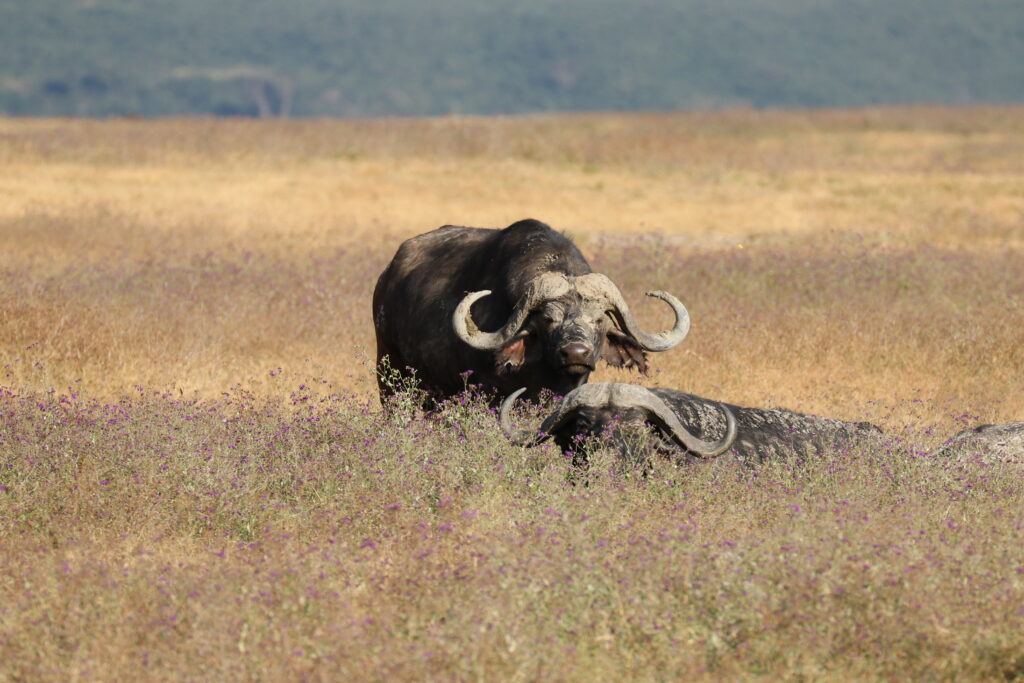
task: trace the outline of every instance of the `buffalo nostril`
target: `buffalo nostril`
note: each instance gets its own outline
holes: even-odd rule
[[[590,365],[592,351],[590,347],[582,343],[574,342],[561,347],[560,354],[564,365]]]

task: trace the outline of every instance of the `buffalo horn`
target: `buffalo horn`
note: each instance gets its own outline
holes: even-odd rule
[[[708,458],[719,455],[731,447],[737,435],[737,426],[732,412],[724,405],[720,405],[726,419],[727,427],[725,436],[717,443],[707,442],[691,434],[681,422],[678,417],[662,399],[648,389],[635,385],[597,383],[583,385],[572,391],[564,398],[556,413],[549,417],[541,428],[542,432],[553,428],[549,421],[560,421],[575,408],[582,405],[595,406],[611,405],[618,408],[643,408],[656,417],[667,427],[671,436],[682,446],[695,455]]]
[[[513,427],[509,418],[512,407],[516,400],[527,388],[523,387],[508,396],[502,403],[499,414],[500,425],[503,432],[513,444],[525,447],[533,447],[550,438],[551,433],[561,426],[562,421],[570,415],[577,402],[569,398],[574,392],[563,398],[559,405],[542,423],[537,431],[520,430]]]
[[[491,350],[499,348],[513,339],[526,319],[536,306],[543,301],[556,298],[568,290],[569,285],[565,275],[546,273],[532,281],[529,288],[517,304],[506,323],[501,329],[494,332],[481,332],[473,323],[474,330],[470,330],[471,317],[470,312],[471,306],[478,300],[491,294],[491,290],[483,290],[469,293],[460,302],[454,312],[452,321],[455,332],[460,339],[474,348],[482,350]]]
[[[690,326],[690,317],[684,305],[670,293],[662,291],[648,291],[646,295],[660,299],[671,307],[675,315],[675,325],[668,330],[656,333],[649,333],[642,328],[631,313],[618,287],[607,277],[597,272],[576,278],[580,281],[578,287],[582,290],[586,287],[600,292],[608,302],[610,310],[616,315],[625,331],[632,335],[643,349],[654,352],[666,351],[681,343],[688,333]]]
[[[659,396],[645,389],[635,387],[639,390],[629,397],[629,405],[644,408],[664,423],[672,437],[689,451],[698,456],[708,458],[719,455],[729,449],[735,440],[737,433],[737,427],[734,415],[726,405],[718,404],[726,419],[726,435],[716,443],[705,441],[691,434],[681,422],[676,414]]]

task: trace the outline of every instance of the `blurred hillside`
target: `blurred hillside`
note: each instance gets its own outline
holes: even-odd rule
[[[609,0],[526,0],[514,3],[487,3],[474,0],[240,0],[155,2],[140,0],[0,0],[0,115],[243,115],[352,116],[699,108],[726,106],[846,106],[899,102],[970,103],[1024,101],[1024,5],[1018,0],[639,0],[628,3]]]

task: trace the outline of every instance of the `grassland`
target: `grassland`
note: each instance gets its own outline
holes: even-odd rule
[[[1024,419],[1024,113],[1019,108],[917,109],[803,113],[762,112],[367,121],[0,121],[0,678],[469,678],[746,676],[996,678],[1024,675],[1024,496],[1019,469],[933,461],[926,451],[964,425]],[[642,291],[667,288],[688,304],[695,326],[682,347],[655,357],[649,378],[602,370],[597,376],[679,388],[742,404],[780,406],[881,424],[893,443],[885,453],[830,453],[808,466],[739,471],[724,464],[690,470],[660,462],[646,479],[599,454],[585,486],[549,446],[527,452],[502,443],[487,410],[469,399],[438,416],[378,414],[368,365],[374,351],[368,303],[375,279],[402,239],[445,223],[502,226],[530,215],[571,233],[598,270],[615,279],[650,327],[666,321]]]

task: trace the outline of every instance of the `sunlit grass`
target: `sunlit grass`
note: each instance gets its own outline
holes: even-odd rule
[[[940,462],[926,454],[950,434],[975,423],[1024,420],[1024,124],[1019,109],[918,109],[889,111],[546,117],[345,122],[143,121],[0,121],[0,679],[644,678],[816,677],[1009,679],[1024,672],[1024,546],[1020,471],[998,464]],[[883,451],[828,453],[798,469],[781,462],[754,472],[721,463],[682,470],[660,461],[646,477],[601,452],[583,474],[549,445],[528,452],[505,443],[490,411],[468,398],[431,417],[406,409],[384,416],[376,403],[369,299],[376,278],[403,238],[448,223],[499,227],[529,215],[570,231],[596,269],[615,279],[646,326],[668,324],[664,307],[641,296],[648,289],[672,290],[690,309],[694,329],[679,348],[652,357],[649,378],[602,368],[594,379],[626,379],[750,405],[788,408],[881,424],[891,445]]]
[[[214,400],[192,400],[140,390],[112,405],[59,394],[4,395],[0,471],[0,529],[4,543],[0,653],[4,671],[17,678],[88,675],[106,678],[161,677],[186,672],[204,677],[456,676],[463,677],[724,676],[762,674],[1001,677],[1020,674],[1024,556],[1020,471],[934,460],[920,453],[918,438],[894,438],[886,452],[829,452],[801,467],[779,462],[754,472],[724,463],[678,468],[658,460],[645,476],[600,453],[583,474],[551,446],[524,452],[495,435],[494,415],[473,402],[455,403],[435,417],[398,414],[389,419],[322,380],[277,375],[276,398],[263,398],[235,389]]]

